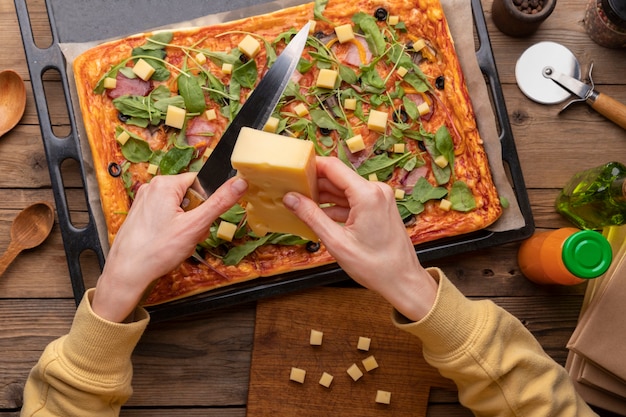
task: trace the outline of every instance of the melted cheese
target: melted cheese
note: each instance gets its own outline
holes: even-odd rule
[[[312,142],[287,137],[244,127],[240,133],[231,158],[232,165],[248,183],[248,190],[246,195],[248,223],[255,234],[262,236],[269,232],[291,233],[315,241],[319,238],[316,234],[283,205],[282,198],[287,192],[294,191],[316,200],[318,196],[314,147]]]

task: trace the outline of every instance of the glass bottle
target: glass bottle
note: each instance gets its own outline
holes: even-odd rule
[[[560,193],[556,200],[556,210],[581,229],[599,229],[605,226],[626,224],[626,167],[618,162],[610,162],[610,163],[575,174]]]
[[[521,244],[518,254],[518,264],[522,273],[530,280],[539,284],[550,284],[575,285],[597,277],[605,273],[612,261],[612,249],[607,239],[599,232],[588,230],[582,230],[572,227],[536,233]]]
[[[587,33],[592,40],[599,45],[610,48],[622,48],[626,47],[626,1],[622,0],[589,0],[587,6],[583,21]]]

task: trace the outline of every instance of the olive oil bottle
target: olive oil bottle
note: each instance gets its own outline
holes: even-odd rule
[[[626,166],[618,162],[611,162],[604,165],[575,174],[559,194],[556,201],[556,211],[564,216],[581,229],[599,229],[605,226],[626,224]]]

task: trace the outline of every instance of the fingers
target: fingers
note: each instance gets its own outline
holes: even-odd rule
[[[283,198],[283,204],[289,209],[293,211],[295,215],[299,218],[313,230],[317,233],[322,242],[324,242],[331,238],[332,235],[338,233],[341,228],[335,221],[326,215],[316,202],[295,192],[289,192]]]

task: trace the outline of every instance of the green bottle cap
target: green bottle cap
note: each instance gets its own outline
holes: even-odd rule
[[[607,270],[611,263],[612,259],[612,250],[610,245],[606,238],[598,232],[590,230],[582,230],[573,234],[565,240],[563,247],[562,254],[563,261],[568,270],[574,275],[580,278],[587,279],[595,278],[601,275]]]

